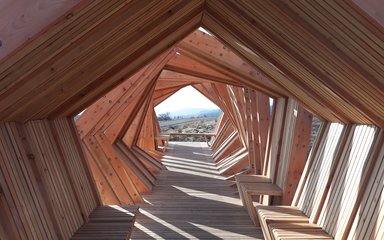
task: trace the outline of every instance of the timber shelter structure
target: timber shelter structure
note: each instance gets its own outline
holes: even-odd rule
[[[222,239],[384,239],[384,2],[379,0],[141,0],[5,0],[0,2],[0,239]],[[160,103],[185,86],[192,86],[222,109],[216,128],[209,143],[171,142],[161,131],[154,109]],[[315,116],[322,121],[314,141],[310,140]]]

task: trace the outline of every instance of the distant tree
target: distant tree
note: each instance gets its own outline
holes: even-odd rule
[[[166,112],[166,113],[159,114],[158,119],[160,121],[164,121],[171,120],[170,112]]]

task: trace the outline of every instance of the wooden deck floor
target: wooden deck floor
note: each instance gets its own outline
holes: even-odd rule
[[[234,194],[235,188],[231,187],[229,182],[224,180],[218,173],[210,157],[211,152],[205,143],[170,143],[168,152],[163,161],[165,168],[159,176],[152,193],[145,196],[147,203],[140,206],[140,213],[137,218],[131,239],[263,239],[261,229],[255,227],[244,209],[238,196]]]

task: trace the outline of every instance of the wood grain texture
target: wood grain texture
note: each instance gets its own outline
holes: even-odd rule
[[[30,122],[24,125],[13,123],[1,124],[1,165],[0,184],[2,188],[0,210],[8,218],[8,222],[1,224],[7,227],[4,239],[58,239],[69,238],[87,219],[89,214],[99,203],[93,180],[89,178],[88,169],[84,156],[73,128],[72,123],[69,119],[56,119],[55,121],[43,120]]]
[[[174,238],[201,239],[217,238],[224,239],[262,239],[261,230],[254,226],[241,205],[240,199],[232,194],[233,190],[225,180],[219,174],[212,160],[209,156],[210,151],[205,143],[176,143],[170,143],[170,147],[163,159],[165,168],[159,176],[152,193],[143,195],[148,202],[147,204],[140,204],[140,213],[137,217],[131,239],[170,239]]]
[[[298,190],[292,205],[307,215],[311,225],[293,226],[310,238],[320,227],[335,238],[383,238],[383,205],[380,201],[382,189],[382,134],[380,128],[384,127],[384,32],[382,24],[382,8],[377,1],[318,1],[290,0],[254,1],[192,0],[147,1],[133,0],[61,1],[57,0],[7,1],[0,2],[0,199],[0,215],[12,219],[6,222],[1,218],[0,238],[67,239],[87,220],[91,211],[101,203],[130,204],[143,201],[142,195],[150,192],[165,163],[172,178],[171,170],[188,175],[199,174],[210,180],[225,177],[232,180],[236,174],[262,173],[282,188],[283,202],[289,205],[298,184]],[[152,108],[186,85],[192,85],[222,109],[223,115],[211,142],[213,163],[203,168],[200,161],[189,155],[181,161],[172,157],[167,159],[158,150],[154,140],[161,132]],[[301,174],[306,158],[307,138],[311,113],[327,122],[313,153],[308,158],[305,171]],[[200,224],[186,227],[202,230],[196,236],[207,232],[239,237],[239,232],[229,233],[217,226]],[[280,236],[293,234],[288,226],[276,226],[271,230]],[[77,121],[81,143],[75,132],[71,117],[87,108]],[[169,223],[164,223],[173,230],[177,229],[176,238],[194,236]],[[169,234],[142,228],[139,236]],[[188,189],[187,193],[211,198],[204,190]],[[222,212],[211,212],[204,206],[208,219],[217,215],[224,219]],[[167,200],[162,194],[154,195],[153,202]],[[262,203],[272,203],[268,197],[262,197]],[[197,30],[200,25],[213,34]],[[269,97],[275,98],[271,112]],[[231,210],[229,215],[237,216],[238,212]],[[232,205],[237,202],[225,195]],[[215,206],[210,199],[206,206]],[[175,192],[184,192],[182,186]],[[189,214],[176,211],[176,215]],[[208,181],[201,181],[204,188]]]
[[[326,113],[324,107],[329,110],[343,122],[373,123],[382,126],[382,112],[377,107],[383,97],[381,77],[375,72],[381,67],[373,69],[368,66],[368,60],[360,60],[363,55],[380,65],[382,61],[373,60],[376,51],[382,51],[382,47],[376,47],[380,40],[372,45],[373,51],[363,47],[369,45],[367,38],[358,38],[365,34],[377,39],[382,35],[382,29],[377,28],[350,8],[348,2],[342,2],[335,4],[321,4],[323,8],[314,7],[318,3],[304,3],[304,1],[286,1],[258,2],[225,2],[212,0],[207,2],[208,12],[203,19],[203,24],[210,31],[215,33],[229,45],[258,66],[271,79],[279,83],[310,109],[325,118],[331,120],[330,116]],[[325,22],[332,21],[331,17],[338,21],[343,18],[347,18],[354,22],[350,24],[343,22],[337,25],[338,29],[328,27],[333,25]],[[336,43],[338,34],[342,34],[346,28],[348,33],[344,40]],[[298,9],[292,6],[301,4],[307,7]],[[330,16],[323,18],[320,22],[321,15],[329,12]],[[357,47],[351,50],[351,46]],[[366,91],[362,91],[362,85]],[[308,94],[313,96],[304,97]]]
[[[78,4],[82,4],[86,1],[66,0],[61,0],[49,1],[43,0],[27,1],[19,1],[5,0],[0,2],[0,39],[1,43],[0,62],[6,57],[27,42],[32,40],[39,32],[56,22],[58,17],[62,16],[73,7]]]

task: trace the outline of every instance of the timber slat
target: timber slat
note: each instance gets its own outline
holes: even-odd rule
[[[89,216],[89,221],[80,227],[76,232],[70,239],[72,240],[91,239],[119,239],[123,240],[126,239],[130,239],[131,233],[136,216],[138,212],[138,207],[133,205],[108,205],[106,206],[100,206],[95,209]]]
[[[248,0],[174,0],[160,1],[120,0],[102,1],[19,0],[0,2],[0,239],[68,239],[77,231],[73,239],[127,239],[132,231],[137,208],[124,205],[142,203],[141,217],[134,230],[136,239],[226,238],[233,239],[262,238],[262,229],[265,239],[384,239],[383,163],[384,119],[384,22],[380,0],[362,1]],[[192,86],[219,107],[222,112],[207,148],[198,144],[172,143],[168,153],[160,152],[156,140],[162,133],[154,108],[184,86]],[[314,116],[324,122],[309,155],[309,139]],[[250,214],[253,224],[248,219],[234,188],[234,178],[237,183],[240,198]],[[252,195],[258,195],[259,203],[255,208]]]
[[[131,239],[149,239],[153,238],[176,239],[207,239],[211,238],[230,239],[258,239],[262,237],[260,230],[254,227],[251,221],[241,206],[241,201],[233,194],[233,190],[213,166],[212,158],[208,156],[209,150],[205,143],[184,143],[170,142],[170,147],[163,158],[165,168],[159,176],[152,193],[143,195],[148,204],[140,204],[140,213],[137,217]],[[195,165],[200,167],[193,168],[187,161],[174,159],[179,158],[193,161]],[[201,154],[193,154],[195,152]]]

